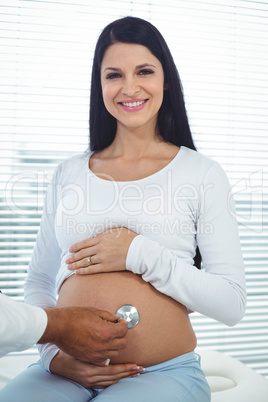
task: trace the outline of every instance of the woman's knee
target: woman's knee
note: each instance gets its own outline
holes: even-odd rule
[[[0,392],[0,402],[36,402],[38,399],[38,402],[74,402],[72,401],[81,402],[87,402],[91,400],[95,394],[94,391],[89,390],[74,382],[66,378],[55,375],[50,373],[45,370],[41,362],[37,362],[29,367],[24,371],[8,383]]]

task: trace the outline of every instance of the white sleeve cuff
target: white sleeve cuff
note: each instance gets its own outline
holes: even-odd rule
[[[134,237],[129,247],[126,260],[126,269],[136,274],[140,274],[140,275],[144,272],[140,272],[141,270],[141,265],[139,262],[141,255],[142,244],[148,239],[142,235],[137,235],[139,236]]]
[[[31,331],[34,333],[28,333],[29,338],[30,340],[33,336],[34,338],[29,342],[33,341],[33,343],[35,343],[39,341],[45,331],[45,330],[47,326],[48,318],[46,312],[41,308],[34,306],[27,305],[28,309],[30,307],[32,311],[32,316],[33,328],[35,328],[35,331]]]
[[[41,358],[44,367],[49,373],[50,371],[50,366],[52,359],[56,356],[60,349],[55,345],[50,343],[46,343],[48,344],[43,344],[37,345]]]

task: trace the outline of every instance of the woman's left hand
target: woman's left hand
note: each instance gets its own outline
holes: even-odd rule
[[[113,228],[107,230],[93,238],[85,240],[75,244],[68,250],[74,254],[67,259],[68,269],[76,271],[76,274],[91,274],[116,271],[122,271],[126,270],[126,259],[128,250],[131,242],[138,234],[124,227],[119,227]]]

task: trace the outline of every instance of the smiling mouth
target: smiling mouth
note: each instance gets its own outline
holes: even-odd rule
[[[127,102],[120,102],[118,103],[126,107],[135,107],[143,105],[144,103],[148,101],[148,99],[146,99],[141,101]]]

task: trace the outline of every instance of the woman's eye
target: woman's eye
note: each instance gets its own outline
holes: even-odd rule
[[[154,71],[146,69],[144,69],[140,71],[139,74],[142,75],[149,75],[154,73]]]
[[[116,73],[112,73],[110,74],[105,78],[109,79],[113,79],[121,77],[120,76],[120,74]]]

